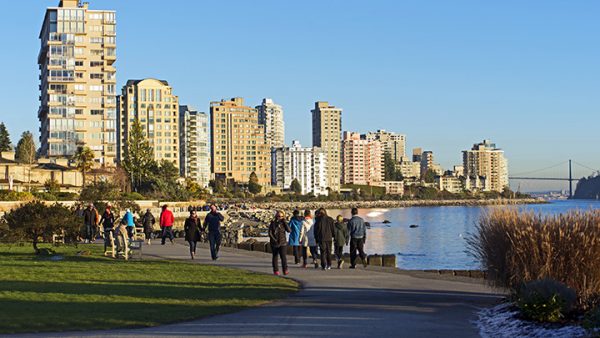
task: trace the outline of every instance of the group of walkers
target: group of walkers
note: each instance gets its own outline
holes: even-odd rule
[[[275,275],[280,275],[278,260],[280,259],[284,275],[289,274],[287,259],[287,245],[291,246],[295,264],[300,264],[301,259],[303,268],[307,268],[309,251],[315,268],[319,268],[319,259],[321,268],[326,271],[332,268],[332,251],[334,251],[338,270],[343,267],[343,247],[350,244],[350,250],[351,270],[356,267],[357,252],[365,268],[367,265],[366,256],[364,252],[364,245],[366,241],[366,225],[364,220],[358,216],[358,209],[354,208],[351,211],[352,217],[348,221],[340,215],[335,220],[328,215],[325,208],[316,210],[314,220],[310,210],[305,210],[302,217],[299,210],[294,210],[291,219],[287,222],[283,211],[277,211],[274,219],[270,224],[268,233],[272,250],[272,259],[273,271]]]

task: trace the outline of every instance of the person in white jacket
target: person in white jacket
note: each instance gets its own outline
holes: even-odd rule
[[[307,268],[307,261],[308,251],[310,248],[311,257],[312,257],[315,268],[319,267],[318,260],[319,257],[318,252],[318,246],[314,234],[314,221],[311,215],[311,210],[304,210],[304,219],[302,223],[302,228],[300,234],[300,245],[302,246],[302,250],[303,268]]]

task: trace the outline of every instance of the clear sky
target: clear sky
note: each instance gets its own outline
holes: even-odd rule
[[[283,1],[249,0],[227,1],[90,0],[92,9],[113,9],[117,11],[117,72],[119,88],[129,79],[151,77],[168,80],[183,104],[189,104],[207,112],[210,100],[242,96],[250,106],[257,105],[263,97],[271,97],[285,108],[286,140],[299,139],[305,146],[311,143],[310,110],[316,100],[324,100],[343,108],[343,129],[362,132],[383,129],[407,134],[407,149],[418,147],[434,151],[436,160],[446,168],[461,162],[461,151],[484,139],[490,139],[506,151],[512,174],[550,166],[570,158],[594,168],[600,168],[600,1],[382,1],[329,0]],[[0,62],[3,66],[0,84],[0,120],[6,123],[15,143],[24,130],[38,131],[38,68],[36,62],[39,46],[38,34],[46,7],[58,5],[58,0],[21,0],[2,3],[4,16],[0,23],[3,45]],[[523,190],[556,186],[549,183],[523,183]],[[563,173],[552,169],[547,175],[567,175]],[[591,172],[577,169],[576,174],[583,175]]]

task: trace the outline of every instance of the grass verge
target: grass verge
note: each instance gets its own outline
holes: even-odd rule
[[[129,327],[146,327],[233,312],[281,298],[297,290],[297,284],[291,280],[232,269],[173,261],[154,260],[132,261],[128,262],[101,257],[101,249],[94,245],[81,245],[77,248],[71,247],[62,247],[56,250],[63,260],[32,255],[30,247],[0,245],[0,334],[105,329]],[[92,256],[80,256],[79,251],[91,251]]]

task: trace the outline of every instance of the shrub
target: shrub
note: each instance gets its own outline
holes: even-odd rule
[[[145,200],[145,197],[141,194],[137,192],[131,192],[127,193],[122,193],[122,198],[128,200]]]
[[[596,307],[586,313],[582,321],[582,327],[588,331],[590,337],[599,337],[600,321],[600,307]]]
[[[0,190],[0,201],[31,201],[35,198],[34,197],[31,193],[27,192],[18,192],[10,190]]]
[[[557,322],[561,320],[572,311],[576,301],[576,295],[574,291],[561,283],[551,279],[543,279],[524,284],[518,292],[517,305],[526,319],[544,322]]]
[[[36,192],[32,194],[38,199],[45,201],[55,201],[59,198],[53,194],[48,192]]]
[[[510,288],[514,293],[524,284],[530,281],[550,278],[565,284],[576,292],[578,299],[578,306],[582,311],[594,306],[600,292],[600,218],[600,210],[584,212],[577,211],[553,216],[542,216],[527,212],[519,212],[515,209],[494,210],[491,214],[483,216],[476,228],[476,232],[468,240],[469,250],[481,262],[483,269],[488,271],[489,280],[496,286]]]

